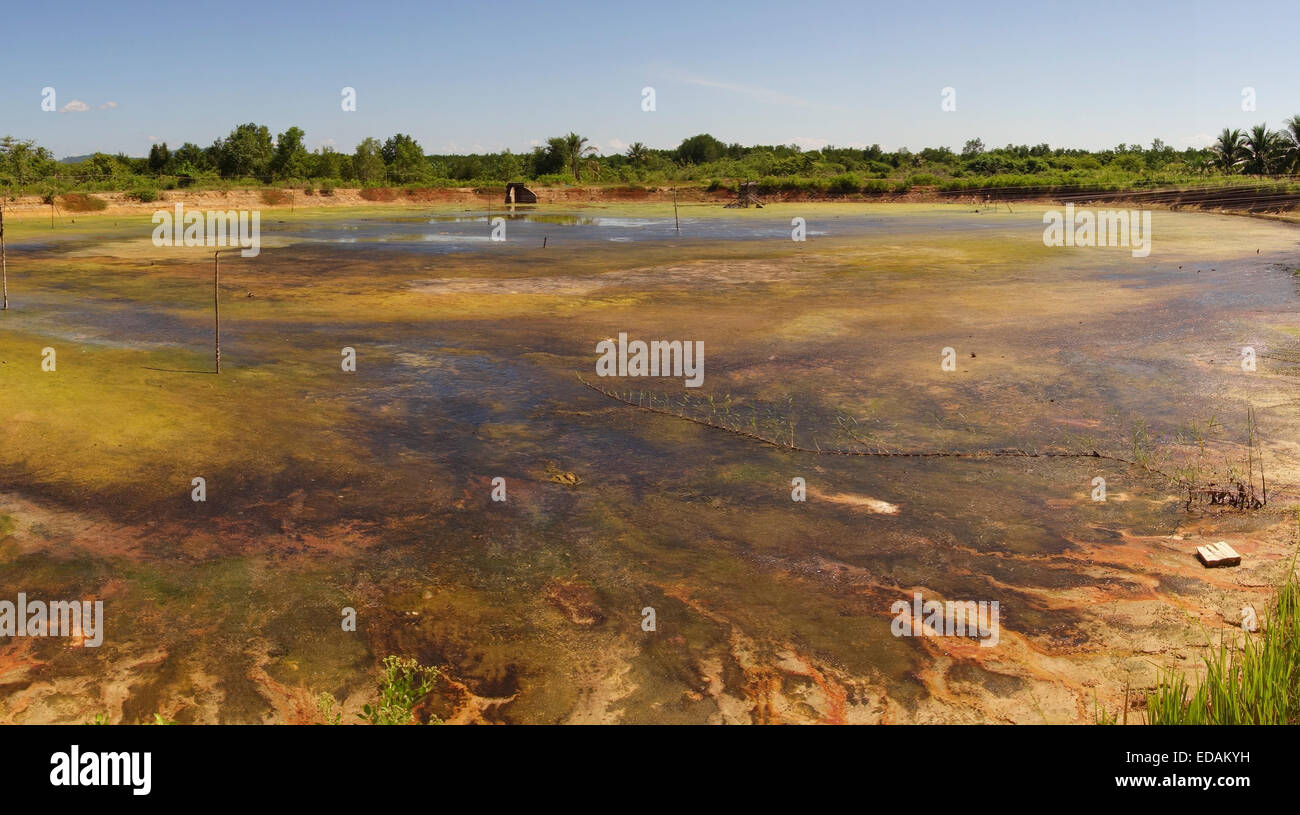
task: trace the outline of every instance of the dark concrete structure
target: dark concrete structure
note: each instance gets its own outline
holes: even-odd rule
[[[507,184],[505,203],[510,204],[514,203],[523,204],[535,204],[538,200],[536,194],[531,191],[522,183],[514,182]]]

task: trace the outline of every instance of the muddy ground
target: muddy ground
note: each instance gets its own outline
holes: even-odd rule
[[[212,374],[212,259],[201,249],[153,247],[148,216],[111,212],[55,226],[32,217],[7,225],[10,310],[0,317],[0,596],[103,599],[108,632],[96,650],[52,638],[0,638],[0,719],[11,722],[145,721],[155,713],[190,722],[316,722],[321,692],[341,700],[347,719],[373,697],[378,660],[396,652],[442,668],[439,692],[421,709],[455,722],[1093,722],[1098,707],[1115,714],[1167,669],[1194,671],[1205,637],[1237,634],[1243,604],[1264,608],[1295,547],[1300,457],[1295,377],[1300,365],[1296,227],[1252,219],[1157,211],[1150,257],[1117,248],[1046,248],[1040,208],[994,213],[963,206],[783,204],[742,213],[690,202],[678,235],[670,205],[650,203],[521,209],[502,244],[488,241],[489,213],[462,203],[267,214],[260,257],[222,260],[222,375]],[[887,459],[788,452],[723,431],[629,407],[592,391],[598,342],[624,331],[632,338],[703,341],[707,355],[701,397],[794,434],[799,446],[918,450],[1097,450],[1149,466],[1088,459]],[[892,636],[890,605],[919,591],[928,599],[999,602],[1001,640]],[[1194,505],[1161,471],[1223,480],[1246,463],[1246,406],[1256,408],[1271,503],[1253,514]],[[1194,560],[1195,545],[1220,539],[1243,555],[1241,568],[1208,571]],[[604,383],[669,401],[686,395],[680,378]],[[791,241],[791,217],[807,219],[808,241]],[[356,373],[340,370],[342,348],[356,349]],[[191,501],[192,478],[206,478],[207,501]],[[794,477],[807,480],[808,501],[790,500]],[[357,631],[341,630],[342,609],[357,610]],[[57,349],[57,371],[41,371],[45,347]],[[506,479],[507,501],[491,501],[494,477]],[[1107,480],[1106,502],[1091,500],[1095,476]],[[942,348],[956,349],[956,371],[941,369]],[[1256,350],[1256,371],[1241,369],[1244,346]],[[656,631],[642,630],[644,608],[655,608]]]

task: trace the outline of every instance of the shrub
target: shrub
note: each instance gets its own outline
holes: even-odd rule
[[[544,174],[537,176],[534,180],[537,185],[542,186],[558,186],[562,185],[566,186],[573,183],[572,176],[565,174]]]
[[[329,197],[334,195],[334,189],[331,187],[321,187],[320,192],[321,196]]]
[[[432,690],[438,673],[436,668],[420,665],[417,660],[390,655],[383,660],[384,674],[380,682],[380,698],[377,706],[365,705],[362,712],[357,717],[372,724],[409,724],[415,721],[413,706]],[[437,719],[431,717],[431,724]]]
[[[829,193],[839,195],[846,195],[858,193],[861,188],[861,183],[857,176],[852,174],[842,174],[831,179],[827,189]]]
[[[150,203],[156,201],[159,197],[159,191],[152,189],[139,189],[125,194],[126,198],[144,203]]]
[[[62,208],[70,212],[91,212],[104,210],[107,206],[107,202],[102,199],[85,194],[77,193],[66,193],[59,197]]]

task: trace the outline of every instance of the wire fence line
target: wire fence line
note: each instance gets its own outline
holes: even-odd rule
[[[820,455],[880,458],[939,458],[972,459],[1025,458],[1061,459],[1090,459],[1113,462],[1142,470],[1188,492],[1188,507],[1196,499],[1208,500],[1211,504],[1235,504],[1233,491],[1194,483],[1143,462],[1094,450],[1028,450],[1020,448],[1007,448],[992,450],[871,450],[811,447],[796,442],[792,436],[789,442],[709,419],[689,415],[629,398],[620,393],[598,386],[579,374],[577,378],[586,387],[608,398],[636,409],[722,431],[784,451]],[[1295,485],[1286,484],[1273,486],[1274,494],[1291,493]],[[1247,495],[1254,499],[1253,485],[1241,496],[1244,502]],[[1244,508],[1261,508],[1263,504],[1242,503]]]

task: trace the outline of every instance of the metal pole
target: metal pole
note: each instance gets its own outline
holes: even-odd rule
[[[4,236],[4,204],[0,201],[0,287],[3,291],[3,304],[0,310],[7,310],[8,306],[7,293],[7,273]]]
[[[219,308],[219,252],[214,252],[214,313],[215,345],[215,359],[216,373],[221,373],[220,331]]]

